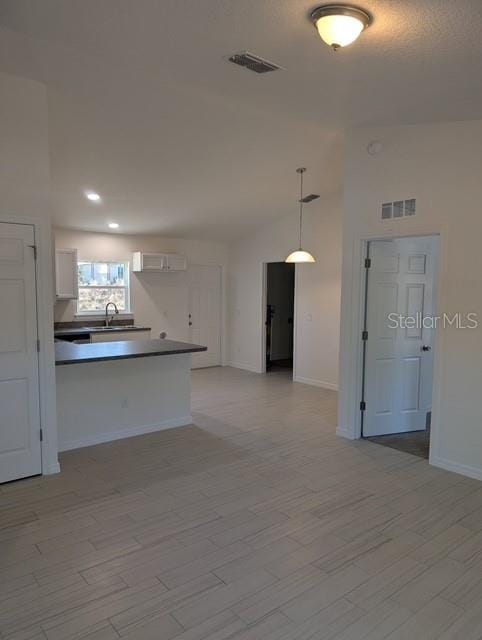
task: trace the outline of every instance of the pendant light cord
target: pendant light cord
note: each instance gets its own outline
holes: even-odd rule
[[[302,263],[315,262],[315,258],[308,252],[302,249],[302,233],[303,211],[304,198],[303,197],[303,175],[306,170],[306,168],[301,167],[295,170],[300,176],[300,192],[299,203],[300,207],[299,212],[299,249],[289,254],[285,260],[288,263]],[[319,197],[314,195],[306,197],[308,202]]]
[[[298,170],[300,174],[300,214],[299,219],[300,217],[299,224],[299,247],[300,251],[302,248],[302,226],[303,204],[303,176],[305,169],[302,169]]]

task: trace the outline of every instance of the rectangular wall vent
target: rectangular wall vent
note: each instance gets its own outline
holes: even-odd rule
[[[402,200],[391,202],[382,203],[381,215],[381,219],[385,220],[414,216],[416,212],[416,199],[412,198],[413,199]]]
[[[227,58],[229,62],[245,68],[259,74],[270,72],[280,69],[280,67],[270,62],[248,52],[242,52],[231,55]]]

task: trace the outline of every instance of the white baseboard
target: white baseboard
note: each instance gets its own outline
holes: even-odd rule
[[[117,440],[146,434],[168,429],[192,424],[192,416],[186,416],[179,418],[169,419],[153,425],[144,425],[110,432],[102,434],[90,435],[76,440],[72,440],[59,444],[59,451],[66,451],[104,443]]]
[[[260,369],[251,365],[245,363],[235,362],[229,362],[225,365],[227,366],[252,372],[254,373],[258,373],[258,374],[262,373]]]
[[[338,391],[338,385],[333,383],[325,382],[320,380],[303,377],[297,375],[292,379],[296,382],[326,389],[336,391]]]
[[[467,477],[482,481],[482,469],[479,468],[457,463],[435,456],[430,456],[430,464],[448,471],[454,472]]]
[[[336,435],[350,440],[354,440],[356,439],[353,433],[353,431],[345,429],[341,427],[337,427],[336,430]]]

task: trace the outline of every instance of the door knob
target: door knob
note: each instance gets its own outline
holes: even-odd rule
[[[426,352],[431,351],[431,346],[427,345],[423,345],[421,348],[422,351]]]

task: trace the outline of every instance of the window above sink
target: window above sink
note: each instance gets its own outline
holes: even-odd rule
[[[120,314],[130,314],[129,264],[125,262],[91,261],[78,261],[78,288],[77,315],[99,315],[105,312],[106,303],[115,302]]]

